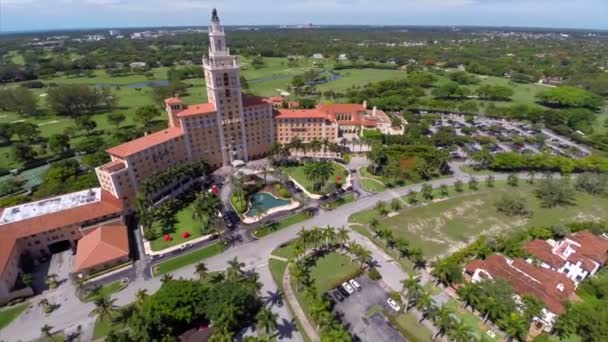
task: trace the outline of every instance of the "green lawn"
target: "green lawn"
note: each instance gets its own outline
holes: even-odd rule
[[[122,280],[118,280],[102,286],[97,292],[88,294],[85,298],[82,298],[82,301],[87,302],[91,302],[100,297],[110,296],[115,293],[120,291],[125,288],[127,284],[120,281]]]
[[[328,202],[322,206],[322,208],[327,209],[335,209],[340,206],[353,202],[357,199],[354,193],[350,193],[348,194],[343,196],[329,202]]]
[[[224,251],[225,247],[222,243],[217,242],[209,246],[195,250],[195,251],[184,254],[159,263],[153,267],[153,272],[154,276],[159,276],[200,261],[218,254]]]
[[[7,326],[14,320],[24,311],[28,308],[29,304],[30,303],[22,303],[24,304],[19,304],[14,306],[7,309],[3,309],[0,313],[0,330]]]
[[[158,237],[150,242],[150,246],[153,251],[157,251],[161,250],[198,238],[202,236],[201,228],[202,224],[193,218],[193,208],[192,203],[177,212],[175,216],[176,222],[174,226],[176,230],[170,234],[173,240],[167,241],[164,240],[164,234],[161,233],[161,221],[155,221],[152,227],[157,233]],[[182,234],[186,232],[191,235],[187,238],[183,238]]]
[[[273,255],[287,259],[294,257],[294,250],[295,244],[290,242],[284,246],[282,246],[276,249],[272,252]]]
[[[371,192],[377,193],[386,190],[386,186],[378,180],[370,178],[361,178],[360,181],[362,186],[366,191]]]
[[[62,330],[61,332],[54,333],[51,338],[44,336],[46,337],[41,337],[35,341],[38,342],[64,342],[65,340],[65,335]]]
[[[105,320],[97,319],[95,323],[93,335],[93,339],[96,340],[107,336],[112,329],[112,328],[123,327],[115,323],[111,321],[113,320]]]
[[[576,205],[553,208],[542,208],[533,193],[534,187],[520,181],[520,186],[513,188],[497,182],[495,188],[489,189],[480,181],[480,191],[458,194],[451,190],[450,195],[454,197],[421,206],[407,207],[399,211],[398,215],[391,217],[380,217],[376,210],[363,211],[352,215],[349,220],[354,223],[366,224],[374,217],[379,218],[382,226],[391,229],[396,237],[406,238],[411,245],[419,246],[428,258],[450,253],[473,241],[481,234],[493,235],[501,232],[522,229],[534,226],[547,226],[570,222],[608,219],[608,198],[593,196],[577,192]],[[507,193],[519,195],[526,199],[527,205],[534,215],[530,218],[505,216],[497,212],[494,203]]]
[[[353,86],[363,86],[369,83],[373,83],[388,80],[397,80],[406,78],[406,72],[401,70],[379,69],[346,69],[337,71],[342,77],[334,81],[318,85],[315,87],[321,92],[331,90],[337,92],[344,92],[349,88]]]
[[[431,341],[433,336],[432,331],[427,328],[423,323],[419,323],[417,318],[413,313],[408,312],[406,313],[402,313],[397,316],[387,315],[389,319],[398,330],[411,341],[416,342],[420,342]]]
[[[261,238],[270,234],[277,231],[285,228],[305,221],[309,219],[310,215],[305,212],[301,212],[294,215],[288,217],[277,222],[271,223],[259,228],[255,229],[253,233],[254,237]]]
[[[305,173],[304,169],[305,169],[304,165],[300,165],[300,166],[284,168],[283,170],[291,177],[297,181],[301,185],[306,188],[307,191],[314,194],[311,183],[308,179]],[[324,186],[332,182],[336,182],[338,176],[342,177],[341,178],[341,182],[343,183],[348,175],[348,171],[342,166],[334,163],[334,171],[332,175],[328,179],[325,185],[321,187],[321,191],[318,191],[319,194],[323,194],[328,193],[323,191]]]
[[[322,294],[327,291],[338,286],[346,280],[350,279],[359,274],[361,270],[360,265],[352,260],[350,256],[341,254],[336,252],[331,252],[317,259],[310,271],[311,277],[314,281],[315,286],[319,294]]]
[[[483,336],[488,340],[493,341],[497,341],[501,340],[498,337],[492,338],[485,333],[489,330],[488,326],[484,325],[481,319],[476,316],[468,310],[462,309],[460,304],[454,299],[450,299],[446,305],[448,308],[452,309],[456,316],[475,333],[478,338],[482,338],[480,337]]]
[[[283,261],[274,259],[269,259],[269,268],[272,275],[274,281],[280,291],[283,292],[283,278],[287,265],[287,263]],[[298,330],[303,337],[304,341],[311,341],[304,330],[300,322],[294,312],[289,302],[285,301],[290,312],[295,321]]]

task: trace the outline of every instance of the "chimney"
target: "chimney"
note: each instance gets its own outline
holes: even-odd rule
[[[364,99],[363,104],[364,109],[367,109],[367,101],[365,100]]]
[[[376,117],[377,108],[378,107],[374,106],[372,112],[372,117]]]

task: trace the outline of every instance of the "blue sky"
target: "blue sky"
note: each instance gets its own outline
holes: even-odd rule
[[[324,24],[419,25],[468,25],[501,26],[568,27],[608,29],[608,0],[213,0],[0,0],[0,31],[104,27],[169,26],[207,25],[211,8],[217,7],[224,24],[240,25],[291,24],[309,23]]]

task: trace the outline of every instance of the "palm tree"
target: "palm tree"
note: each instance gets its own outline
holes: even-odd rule
[[[379,220],[375,217],[371,219],[369,223],[370,227],[373,230],[371,231],[376,231],[380,225],[380,224]]]
[[[372,257],[371,252],[362,246],[356,243],[351,243],[350,248],[351,253],[355,255],[355,257],[360,264],[360,267],[363,268],[364,266],[371,258]]]
[[[89,316],[92,317],[97,316],[97,320],[107,321],[109,322],[114,314],[118,308],[115,304],[116,299],[112,299],[108,296],[101,296],[96,298],[94,302],[95,308],[90,312]]]
[[[264,185],[267,185],[267,177],[270,172],[270,170],[267,166],[263,166],[261,169],[261,172],[263,176]]]
[[[476,339],[473,338],[474,334],[471,328],[467,325],[460,321],[455,321],[450,331],[448,331],[448,334],[452,340],[457,341],[471,341]]]
[[[199,278],[201,280],[205,278],[208,274],[208,269],[205,263],[201,262],[199,262],[195,267],[195,273]]]
[[[429,293],[425,290],[420,290],[417,297],[417,301],[415,306],[422,314],[421,322],[427,318],[432,318],[433,312],[435,309],[435,305],[434,301]]]
[[[153,214],[151,210],[152,206],[148,199],[138,196],[135,202],[135,213],[140,225],[142,226],[144,230],[149,230],[153,224],[154,220]]]
[[[136,293],[136,304],[140,306],[144,303],[145,299],[148,297],[147,290],[145,289],[139,289]]]
[[[321,142],[323,152],[326,153],[331,143],[329,139],[328,138],[324,138]]]
[[[296,261],[300,259],[306,252],[306,248],[304,243],[299,240],[295,243],[294,248],[294,254],[293,254]]]
[[[211,279],[208,281],[213,284],[218,284],[225,280],[225,276],[223,272],[218,272],[220,273],[216,273],[212,274]]]
[[[434,338],[440,335],[442,336],[449,332],[453,325],[453,319],[451,310],[447,307],[442,305],[437,311],[436,317],[435,319],[435,323],[439,329]]]
[[[336,233],[334,228],[328,225],[325,229],[322,229],[322,234],[325,241],[325,248],[329,250],[330,244],[331,244],[335,241],[336,237]]]
[[[302,140],[299,136],[294,136],[289,143],[289,148],[295,150],[297,156],[297,152],[302,149],[303,145],[303,141]]]
[[[310,142],[309,146],[311,151],[315,153],[320,152],[323,146],[323,145],[321,141],[319,139],[315,138]]]
[[[340,243],[342,251],[343,250],[345,249],[345,245],[349,240],[348,230],[343,227],[342,227],[338,229],[336,236],[337,241]]]
[[[522,340],[524,339],[528,329],[528,325],[526,321],[516,312],[512,312],[510,315],[500,320],[500,325],[504,327],[505,331],[509,337],[509,341],[516,339],[516,338]]]
[[[311,163],[304,164],[304,172],[309,182],[311,183],[313,191],[317,191],[321,190],[321,188],[327,181],[334,172],[334,164],[327,162],[315,162]]]
[[[412,300],[418,296],[420,291],[422,288],[419,278],[412,272],[408,270],[408,277],[402,280],[401,282],[404,290],[407,292],[406,297],[405,307],[405,311],[409,310]]]
[[[278,319],[278,315],[270,310],[266,308],[262,308],[256,316],[257,324],[261,326],[265,330],[266,334],[269,334],[276,329],[278,325],[277,321]]]
[[[236,258],[236,255],[234,258],[228,261],[228,267],[226,270],[226,274],[229,279],[238,279],[242,274],[243,273],[242,268],[245,267],[245,263],[239,261],[237,256]]]
[[[174,277],[170,274],[166,274],[161,277],[161,283],[165,284],[166,283],[172,280],[173,278]]]
[[[479,285],[474,283],[467,283],[459,288],[458,291],[459,296],[463,299],[463,309],[470,305],[474,306],[478,303],[480,298],[478,297],[479,293]]]
[[[52,339],[53,338],[53,334],[51,332],[53,328],[53,327],[47,324],[45,324],[41,329],[42,334],[48,339]]]

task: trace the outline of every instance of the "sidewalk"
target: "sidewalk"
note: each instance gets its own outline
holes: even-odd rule
[[[306,335],[314,342],[320,341],[320,338],[316,330],[309,321],[303,310],[300,305],[298,300],[291,286],[291,277],[288,264],[286,268],[283,279],[283,287],[285,294],[286,298],[289,302],[292,308],[303,328],[306,332]]]

